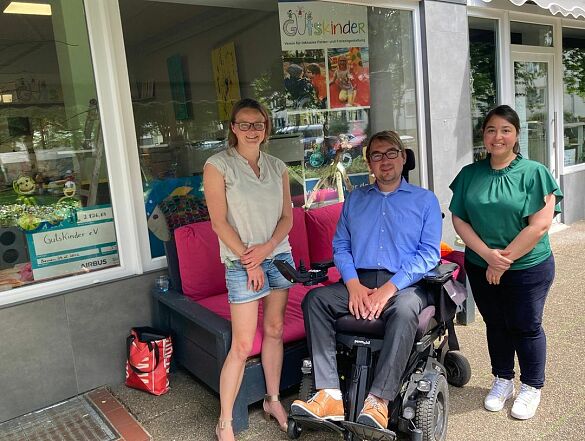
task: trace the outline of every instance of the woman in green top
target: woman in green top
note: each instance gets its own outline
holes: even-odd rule
[[[464,167],[450,186],[454,194],[450,206],[454,228],[466,244],[465,267],[477,306],[486,324],[488,346],[494,379],[491,389],[484,401],[485,409],[492,411],[501,411],[506,400],[514,395],[514,358],[517,354],[521,373],[521,387],[512,407],[511,415],[519,420],[533,417],[539,404],[545,375],[546,339],[542,324],[544,304],[554,277],[554,258],[551,251],[548,234],[554,215],[560,211],[557,205],[563,197],[556,182],[546,167],[540,163],[523,158],[519,152],[518,137],[521,122],[513,108],[504,105],[491,110],[487,115],[482,126],[484,145],[488,152],[487,158]]]

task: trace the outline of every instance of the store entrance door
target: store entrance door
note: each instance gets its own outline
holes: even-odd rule
[[[557,121],[555,120],[553,76],[554,72],[554,54],[549,54],[521,52],[512,51],[513,83],[515,109],[520,117],[521,128],[519,140],[521,154],[526,158],[538,161],[546,165],[554,176],[558,179],[558,171],[555,147],[559,144],[555,142]]]

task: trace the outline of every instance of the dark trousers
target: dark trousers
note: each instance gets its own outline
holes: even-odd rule
[[[422,287],[415,285],[399,291],[391,300],[391,305],[380,318],[385,321],[384,343],[380,353],[370,393],[385,399],[394,400],[401,386],[400,381],[413,346],[418,324],[418,315],[430,302],[430,297]],[[348,315],[349,292],[344,284],[340,282],[331,285],[314,289],[307,294],[302,303],[306,333],[313,363],[313,370],[316,389],[339,388],[336,355],[336,341],[335,322],[337,318]],[[375,271],[359,271],[360,282],[369,288],[380,287],[390,279],[393,274],[385,270]]]
[[[545,301],[554,278],[555,268],[554,258],[552,254],[547,260],[533,267],[522,270],[508,270],[502,276],[499,285],[489,285],[486,279],[486,269],[466,261],[465,266],[476,304],[486,324],[488,348],[491,361],[493,375],[506,379],[514,379],[514,356],[517,355],[521,374],[520,378],[521,382],[536,388],[542,388],[545,380],[546,346],[546,337],[542,325],[542,320]]]

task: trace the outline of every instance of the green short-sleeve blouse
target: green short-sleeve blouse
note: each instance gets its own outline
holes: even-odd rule
[[[495,170],[491,168],[489,154],[487,159],[473,163],[463,168],[450,185],[453,195],[449,208],[452,213],[468,223],[489,248],[504,249],[528,224],[528,217],[542,209],[545,205],[544,196],[553,193],[556,198],[555,214],[560,213],[559,204],[563,197],[558,185],[548,169],[541,163],[523,158],[520,154],[505,169]],[[528,268],[538,264],[545,260],[551,253],[549,238],[546,233],[532,250],[513,263],[511,269],[516,270]],[[470,262],[486,268],[487,264],[477,253],[466,247],[466,257]]]

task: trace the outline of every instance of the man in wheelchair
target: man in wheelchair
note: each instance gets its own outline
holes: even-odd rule
[[[347,315],[353,321],[383,323],[383,340],[369,391],[355,422],[360,425],[383,431],[388,427],[388,407],[401,391],[403,378],[415,341],[420,312],[434,302],[433,297],[420,281],[426,273],[435,268],[440,260],[440,247],[442,216],[437,198],[432,192],[407,183],[401,176],[406,159],[405,150],[397,133],[384,130],[373,135],[367,144],[366,155],[370,169],[375,177],[375,184],[356,189],[350,193],[344,204],[333,241],[334,261],[343,281],[309,291],[302,304],[316,392],[308,401],[296,400],[291,407],[291,417],[306,421],[311,419],[324,422],[342,421],[346,418],[338,371],[336,354],[339,319]]]

